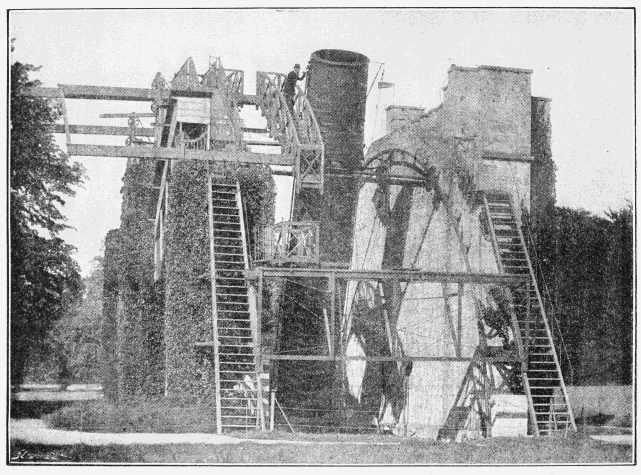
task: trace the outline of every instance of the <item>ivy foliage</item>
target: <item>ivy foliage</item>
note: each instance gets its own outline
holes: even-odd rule
[[[211,290],[209,276],[209,241],[207,187],[209,170],[206,163],[193,162],[174,163],[169,182],[169,189],[164,278],[165,292],[165,329],[167,393],[173,396],[183,395],[199,399],[213,397],[213,379],[209,355],[194,349],[195,342],[209,341],[213,338],[212,329]],[[217,170],[213,179],[228,183],[239,182],[249,231],[255,227],[273,222],[274,212],[275,185],[268,169],[253,167],[233,169]],[[251,247],[252,232],[248,232]]]

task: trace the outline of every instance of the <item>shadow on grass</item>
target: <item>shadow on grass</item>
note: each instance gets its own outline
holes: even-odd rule
[[[632,447],[626,446],[608,445],[578,435],[564,439],[496,439],[456,444],[447,444],[418,439],[406,439],[394,445],[354,444],[346,440],[338,444],[317,443],[305,445],[278,444],[263,445],[247,442],[236,445],[177,444],[165,445],[118,445],[96,446],[77,445],[56,447],[13,441],[10,446],[12,463],[47,462],[88,463],[154,463],[257,464],[312,464],[316,465],[337,464],[542,464],[592,464],[596,463],[627,464],[632,463]]]

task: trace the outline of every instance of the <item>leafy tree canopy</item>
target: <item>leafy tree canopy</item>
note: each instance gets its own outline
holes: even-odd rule
[[[27,89],[38,86],[40,82],[29,79],[29,74],[39,69],[31,65],[14,62],[11,67],[10,104],[10,230],[11,260],[11,384],[20,384],[25,364],[33,350],[43,353],[47,346],[46,336],[53,323],[61,317],[81,292],[82,286],[78,264],[70,257],[74,248],[60,238],[59,233],[68,227],[61,210],[66,197],[74,195],[73,187],[82,183],[84,169],[77,163],[70,163],[68,158],[57,145],[53,136],[53,127],[60,114],[60,109],[45,99],[24,95]]]

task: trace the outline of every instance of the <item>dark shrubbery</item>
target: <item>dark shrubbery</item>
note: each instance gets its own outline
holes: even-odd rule
[[[122,400],[117,404],[113,404],[106,401],[95,401],[76,403],[46,416],[47,423],[52,427],[61,429],[94,432],[109,432],[113,433],[132,432],[149,432],[168,433],[191,432],[216,432],[215,402],[192,404],[180,399],[158,398],[131,398]]]

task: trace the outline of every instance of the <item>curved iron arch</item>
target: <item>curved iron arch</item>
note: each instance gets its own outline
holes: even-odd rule
[[[420,160],[418,156],[403,149],[399,148],[391,148],[380,152],[366,160],[363,165],[363,169],[378,169],[382,166],[390,167],[397,165],[404,166],[416,172],[420,175],[427,178],[432,172],[428,171],[433,167],[427,169],[419,165]],[[398,153],[403,157],[408,157],[412,159],[411,162],[404,160],[397,161],[393,159]],[[380,160],[381,164],[377,166],[371,166],[375,160]],[[385,155],[386,161],[381,160]]]

